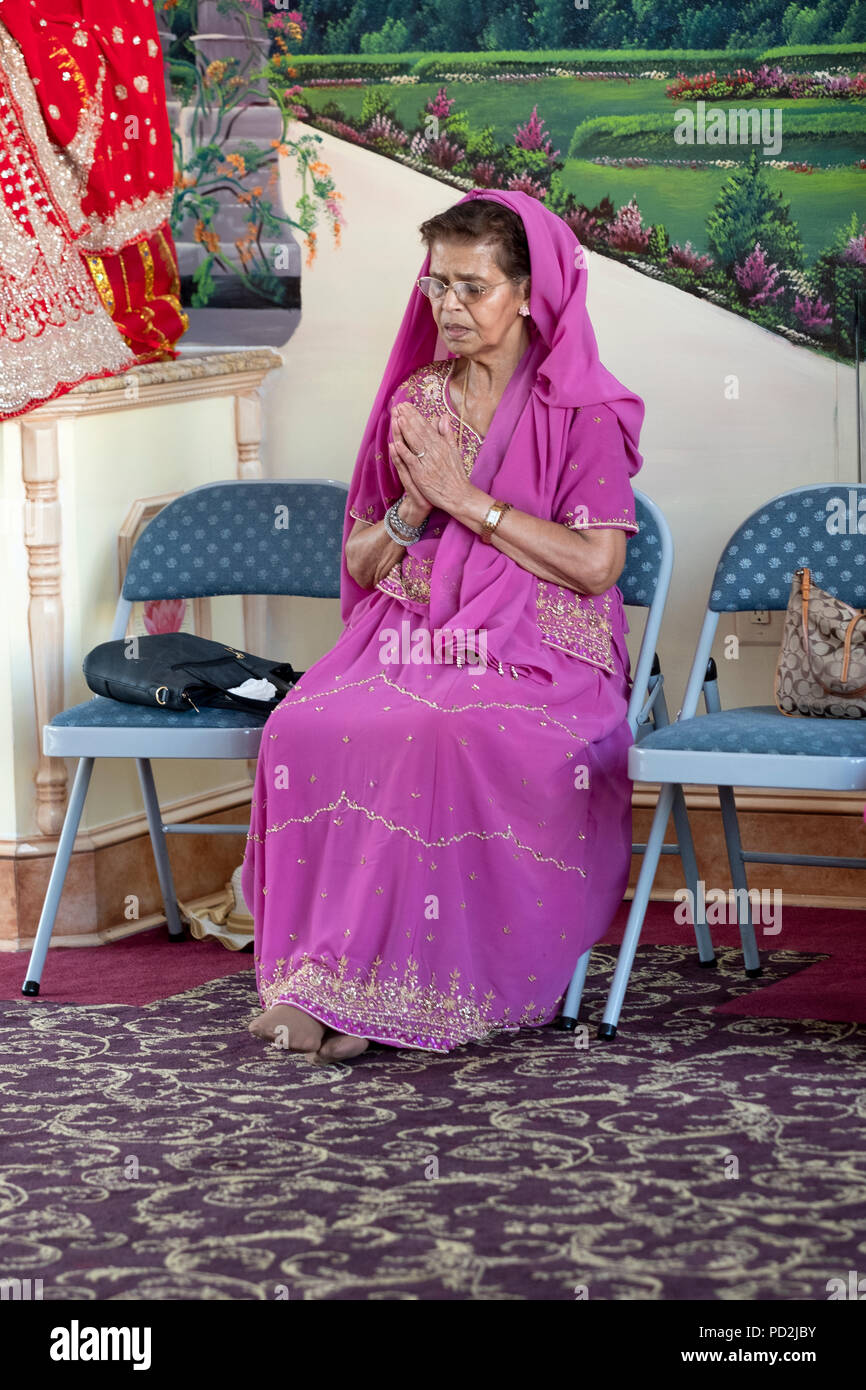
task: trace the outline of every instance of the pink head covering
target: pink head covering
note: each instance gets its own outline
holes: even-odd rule
[[[537,516],[550,517],[552,497],[566,464],[567,438],[577,407],[606,403],[616,415],[621,429],[630,478],[643,463],[637,446],[644,413],[643,400],[617,380],[600,362],[595,335],[586,308],[587,271],[583,248],[567,224],[536,199],[521,192],[475,189],[461,203],[480,198],[502,203],[520,216],[527,236],[531,268],[529,344],[505,390],[475,461],[472,483]],[[430,624],[486,628],[502,648],[493,654],[515,664],[520,660],[535,666],[525,641],[518,640],[518,629],[529,635],[517,616],[534,597],[535,579],[452,518],[442,534],[431,579]],[[375,500],[379,514],[404,491],[388,455],[391,397],[412,372],[438,358],[457,356],[443,350],[428,300],[414,286],[361,442],[349,493],[345,533],[347,538],[361,501]],[[343,619],[347,621],[356,603],[369,596],[350,577],[343,560]],[[418,276],[429,273],[430,252],[426,254]]]

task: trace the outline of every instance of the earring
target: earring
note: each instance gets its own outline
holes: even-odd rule
[[[527,316],[530,311],[528,306],[524,305],[519,308],[519,314],[523,316]]]

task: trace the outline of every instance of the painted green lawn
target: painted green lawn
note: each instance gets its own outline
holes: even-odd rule
[[[386,87],[400,122],[408,129],[418,126],[418,113],[443,84],[450,98],[456,98],[456,109],[466,109],[475,126],[493,125],[498,140],[510,143],[516,126],[527,121],[535,105],[551,136],[553,148],[566,155],[575,127],[584,120],[603,116],[670,115],[673,133],[675,112],[682,104],[666,98],[667,82],[650,80],[620,81],[578,81],[568,78],[551,78],[529,83],[425,83],[410,87]],[[765,102],[748,100],[741,105],[781,109],[783,132],[785,110],[797,111],[798,115],[848,112],[862,120],[866,107],[863,102],[832,100],[795,101],[771,99]],[[360,117],[363,88],[305,89],[303,99],[311,110],[320,110],[327,101],[336,101],[351,117]],[[855,141],[841,154],[834,141],[832,154],[829,158],[820,141],[802,142],[807,153],[786,153],[783,157],[814,162],[841,162],[866,156],[866,147]],[[623,153],[639,155],[649,154],[637,144]],[[675,145],[671,137],[671,157],[683,156],[682,148]],[[716,103],[723,109],[740,103]]]
[[[582,82],[567,78],[551,78],[529,83],[445,84],[449,96],[457,98],[457,108],[467,110],[475,126],[494,125],[498,140],[510,142],[516,125],[527,120],[535,104],[563,158],[577,122],[597,116],[673,113],[677,104],[665,97],[667,82],[647,80]],[[562,178],[580,201],[593,206],[607,193],[618,207],[635,195],[646,223],[662,221],[674,241],[690,241],[697,250],[706,250],[705,223],[729,171],[717,169],[697,170],[653,166],[642,169],[618,169],[595,165],[585,159],[567,159]],[[789,200],[809,261],[824,248],[832,231],[854,213],[866,218],[866,172],[853,169],[819,170],[810,175],[767,169],[768,181]],[[808,162],[843,162],[866,156],[866,151],[837,138],[829,142],[785,140],[783,157]],[[408,87],[387,87],[399,120],[410,130],[418,126],[418,113],[443,83],[426,83]],[[306,89],[302,99],[312,111],[320,111],[328,101],[336,101],[350,117],[360,116],[363,88]],[[834,101],[771,101],[765,104],[801,112],[852,111],[862,119],[863,103]],[[692,148],[696,158],[732,157],[726,147],[677,147],[672,144],[672,158],[688,158]]]
[[[727,170],[698,170],[652,167],[641,169],[614,169],[575,159],[567,161],[562,180],[579,201],[593,207],[607,194],[617,207],[635,196],[645,225],[663,221],[672,240],[683,245],[688,238],[696,250],[707,250],[705,223],[727,176]],[[862,220],[866,214],[866,171],[819,171],[809,175],[780,170],[767,170],[768,182],[790,202],[793,217],[803,242],[807,261],[813,260],[826,245],[832,232],[855,212]]]
[[[853,164],[866,156],[866,104],[859,102],[808,101],[709,104],[709,110],[725,115],[735,109],[760,112],[761,119],[755,123],[759,147],[766,143],[765,158],[777,158],[825,167],[832,164]],[[603,117],[580,121],[567,152],[579,158],[599,156],[625,157],[634,156],[661,159],[701,158],[746,159],[753,145],[749,143],[678,145],[675,138],[677,111],[694,111],[694,106],[673,105],[661,113],[652,113],[642,109],[627,116]],[[777,134],[781,147],[776,149]]]
[[[528,83],[420,83],[411,87],[386,86],[400,122],[410,128],[418,124],[418,113],[443,84],[449,97],[456,98],[456,109],[465,109],[476,126],[493,125],[499,141],[510,141],[517,125],[525,122],[536,105],[550,132],[553,146],[566,154],[576,123],[594,116],[635,114],[636,110],[657,114],[673,109],[673,103],[665,97],[666,82],[648,80],[624,81],[579,81],[567,78],[550,78]],[[311,110],[319,110],[329,100],[335,101],[352,117],[360,116],[363,93],[361,88],[305,89],[302,99]]]

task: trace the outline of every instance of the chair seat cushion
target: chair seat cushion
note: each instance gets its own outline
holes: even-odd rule
[[[773,705],[737,708],[701,715],[653,731],[639,741],[641,750],[648,749],[813,757],[866,757],[866,718],[845,720],[781,715]]]
[[[199,728],[259,728],[264,724],[271,710],[256,712],[201,706],[198,711],[175,711],[123,702],[95,695],[91,700],[64,710],[51,720],[51,725],[56,727],[179,728],[191,730]]]

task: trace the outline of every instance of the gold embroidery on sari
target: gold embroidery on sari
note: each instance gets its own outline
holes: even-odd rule
[[[73,231],[77,232],[86,220],[81,208],[82,175],[73,169],[48,134],[41,107],[23,56],[17,44],[0,23],[0,64],[15,102],[21,113],[29,137],[35,148],[40,173],[47,183],[53,202],[62,212]]]
[[[87,255],[85,259],[97,290],[104,306],[108,313],[113,316],[115,308],[115,297],[102,258],[97,255]]]
[[[467,1042],[484,1040],[496,1032],[544,1022],[559,1003],[559,997],[542,1010],[531,1000],[523,1009],[518,1022],[510,1021],[510,1008],[504,1009],[501,1020],[490,1016],[495,994],[490,990],[479,1001],[473,984],[461,986],[459,969],[451,972],[447,990],[439,989],[434,975],[429,984],[419,984],[417,960],[408,957],[400,977],[398,964],[392,961],[389,973],[382,973],[383,958],[377,957],[367,971],[362,968],[351,971],[345,954],[333,968],[304,952],[296,963],[295,956],[277,961],[272,975],[264,976],[257,957],[259,993],[264,1010],[280,1002],[291,1002],[323,1021],[360,1036],[442,1052]]]
[[[120,255],[118,262],[123,282],[126,299],[126,309],[128,313],[132,313],[132,308],[130,290],[126,268],[124,260]]]
[[[402,384],[409,400],[426,420],[436,420],[445,413],[457,419],[447,400],[446,391],[447,380],[454,365],[453,361],[444,360],[417,369]],[[476,457],[483,440],[470,426],[464,424],[462,455],[464,468],[467,478],[471,476]]]
[[[266,828],[264,839],[269,835],[276,834],[294,825],[311,823],[322,815],[344,807],[362,814],[370,821],[383,825],[392,833],[399,831],[415,842],[427,848],[443,848],[467,839],[496,840],[512,844],[518,849],[531,855],[536,862],[550,865],[562,872],[576,872],[586,879],[586,871],[581,867],[546,855],[519,840],[510,824],[503,830],[492,831],[468,830],[431,841],[425,840],[418,830],[392,821],[369,808],[350,799],[343,790],[336,800],[318,808],[309,815],[288,818],[284,821]],[[249,831],[247,839],[263,844],[263,837]],[[579,833],[580,840],[586,838]]]
[[[589,517],[587,509],[584,505],[578,505],[566,512],[562,522],[568,529],[579,530],[598,528],[622,529],[637,533],[640,529],[633,519],[624,515],[612,518]]]
[[[171,252],[164,233],[161,227],[156,234],[156,241],[160,256],[166,270],[171,278],[170,294],[179,300],[181,289],[177,262]]]
[[[86,185],[103,122],[103,95],[106,77],[106,64],[101,60],[95,87],[90,97],[84,100],[82,112],[75,135],[65,150],[65,155],[74,167],[80,171],[82,189]]]
[[[71,79],[76,87],[82,106],[86,106],[90,98],[90,94],[83,74],[80,67],[66,47],[61,45],[50,50],[48,56],[50,60],[58,59],[57,67]]]
[[[357,520],[365,522],[372,525],[376,519],[375,514],[375,507],[371,503],[366,509],[363,515],[353,508],[350,508],[350,515]]]
[[[154,297],[154,264],[152,254],[146,239],[142,239],[137,244],[144,271],[145,281],[145,295],[148,302],[152,301]]]
[[[171,191],[161,192],[155,190],[144,198],[118,208],[115,212],[102,219],[93,213],[89,217],[90,231],[84,235],[80,244],[89,249],[119,251],[139,237],[153,233],[169,219],[173,195]]]
[[[374,675],[311,695],[300,695],[302,687],[298,683],[277,708],[281,709],[322,699],[328,696],[342,693],[348,689],[366,685],[373,691],[372,682],[381,681],[390,688],[412,700],[445,714],[463,713],[469,710],[484,709],[494,709],[543,714],[549,723],[557,727],[572,739],[587,746],[588,740],[552,715],[546,705],[528,706],[514,702],[479,702],[463,705],[443,706],[434,701],[407,690],[391,679],[383,672],[378,672]]]
[[[602,614],[596,609],[591,596],[581,596],[570,590],[539,580],[537,584],[536,617],[543,641],[608,672],[613,674],[612,631],[609,617],[611,600],[609,592],[602,596]]]
[[[433,559],[414,556],[407,554],[402,561],[397,563],[379,583],[376,587],[381,591],[409,601],[429,605],[431,595],[430,586]]]

